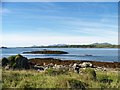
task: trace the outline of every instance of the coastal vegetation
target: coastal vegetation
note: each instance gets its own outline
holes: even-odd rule
[[[88,88],[120,88],[120,82],[118,73],[119,69],[119,63],[111,63],[95,62],[81,61],[67,60],[65,61],[57,59],[49,58],[41,58],[28,59],[25,57],[19,54],[17,55],[11,56],[7,58],[2,58],[2,88],[78,88],[84,90]],[[78,71],[79,69],[79,73]]]
[[[49,70],[45,72],[39,72],[32,70],[3,70],[2,73],[2,81],[3,79],[2,87],[5,88],[77,88],[81,89],[80,88],[84,90],[84,89],[89,88],[120,88],[120,81],[118,79],[118,74],[117,70],[116,72],[110,71],[112,70],[105,72],[107,71],[95,71],[90,69],[88,70],[81,69],[81,73],[79,74],[78,74],[74,72],[67,72],[67,71],[63,73],[62,71],[56,71],[54,74],[52,70],[51,71]],[[92,73],[95,72],[96,74]],[[85,74],[84,72],[86,72]],[[88,73],[87,75],[87,71]],[[83,70],[83,73],[82,72]]]

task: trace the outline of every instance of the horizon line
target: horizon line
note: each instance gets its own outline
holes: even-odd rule
[[[21,46],[8,46],[4,45],[0,46],[0,48],[3,47],[32,47],[37,46],[35,47],[47,46],[51,46],[64,45],[62,46],[69,45],[86,45],[99,44],[103,44],[107,43],[105,44],[116,45],[120,45],[118,42],[118,44],[114,44],[106,42],[98,43],[100,42],[94,42],[96,43],[83,44],[66,44],[62,43],[64,44],[57,43],[59,44],[55,44],[43,45],[33,45]]]

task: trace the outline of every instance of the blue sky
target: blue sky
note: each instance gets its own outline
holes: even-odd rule
[[[2,45],[5,46],[22,46],[41,45],[62,44],[89,44],[97,42],[108,42],[113,44],[117,44],[118,42],[118,7],[117,2],[111,2],[107,3],[103,2],[74,2],[61,2],[57,3],[53,2],[43,2],[45,3],[39,2],[34,3],[32,2],[21,3],[19,2],[9,3],[7,2],[2,4]]]

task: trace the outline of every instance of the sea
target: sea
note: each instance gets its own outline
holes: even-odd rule
[[[21,48],[2,48],[0,49],[1,53],[0,58],[7,57],[12,56],[10,55],[15,55],[20,54],[30,59],[31,58],[54,58],[64,60],[81,60],[94,61],[109,62],[120,62],[119,58],[117,57],[119,56],[118,53],[118,48],[23,48],[19,47]],[[50,50],[54,50],[65,51],[69,53],[67,54],[23,54],[23,52],[30,51],[36,51],[45,50],[43,49]]]

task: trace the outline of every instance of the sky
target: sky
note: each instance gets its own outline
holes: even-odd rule
[[[112,44],[117,44],[118,42],[118,3],[116,2],[5,2],[3,3],[2,4],[2,9],[0,13],[2,14],[2,35],[0,36],[1,46],[15,47],[24,46],[42,45],[63,44],[89,44],[99,42],[99,43],[108,42]]]

